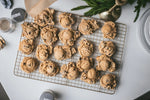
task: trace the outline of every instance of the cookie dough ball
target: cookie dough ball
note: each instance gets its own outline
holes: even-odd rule
[[[40,29],[39,31],[39,26],[38,25],[34,23],[25,22],[21,25],[22,27],[22,36],[26,37],[28,39],[34,39],[39,35]]]
[[[115,52],[116,51],[116,47],[113,42],[109,41],[101,41],[100,46],[99,44],[99,49],[100,53],[104,54],[108,56],[112,56]]]
[[[26,40],[22,40],[19,45],[19,50],[23,53],[28,55],[32,53],[34,49],[35,45],[34,47],[34,41],[31,39],[24,39]]]
[[[116,27],[114,22],[110,21],[106,22],[105,22],[102,28],[101,29],[101,30],[103,34],[104,38],[114,39],[115,38],[117,33],[116,32]]]
[[[110,89],[115,89],[115,88],[117,84],[116,80],[116,76],[112,74],[106,74],[102,76],[100,80],[100,84],[103,88]]]
[[[38,64],[37,60],[31,57],[24,57],[24,58],[21,63],[20,66],[23,71],[27,73],[30,73],[36,70],[38,66]]]
[[[47,60],[50,54],[52,54],[52,46],[48,45],[50,46],[44,44],[40,44],[40,46],[39,44],[36,50],[36,56],[38,60],[43,61]]]
[[[57,73],[58,75],[59,69],[58,65],[54,62],[50,61],[46,60],[48,61],[45,61],[40,64],[39,71],[40,73],[45,75],[48,76],[56,76]]]
[[[62,65],[60,72],[61,73],[63,78],[68,78],[66,79],[72,80],[76,79],[78,77],[79,73],[75,64],[76,63],[70,62],[66,65],[67,64]]]
[[[59,38],[63,44],[70,46],[73,46],[75,41],[76,41],[79,36],[80,38],[80,32],[72,30],[73,29],[69,29],[65,30],[62,30],[59,34]]]
[[[43,27],[41,31],[41,37],[45,44],[50,45],[51,45],[55,42],[57,41],[57,33],[58,29],[53,27],[54,26],[45,26],[47,27]]]
[[[61,47],[63,46],[56,46],[54,49],[54,55],[55,59],[60,60],[66,59],[65,58],[65,52],[63,48]]]
[[[82,19],[80,24],[79,25],[78,29],[82,34],[87,35],[91,34],[98,29],[99,29],[99,26],[96,20]]]
[[[62,46],[56,46],[54,49],[54,55],[55,59],[60,60],[62,60],[67,59],[72,57],[72,54],[73,56],[76,52],[76,49],[72,47],[68,46],[64,46],[66,45]]]
[[[54,25],[54,20],[53,22],[54,17],[53,16],[55,11],[54,10],[54,9],[47,8],[44,10],[39,14],[35,17],[34,18],[34,22],[38,24],[38,25],[42,27],[48,25]]]
[[[67,28],[71,28],[71,27],[75,22],[72,16],[72,14],[68,13],[64,13],[66,12],[62,13],[59,15],[59,23],[60,23],[62,27]]]
[[[5,40],[0,36],[0,49],[1,51],[2,47],[3,49],[6,44]]]
[[[105,55],[100,55],[102,56],[99,56],[95,59],[98,61],[98,65],[96,67],[97,70],[100,71],[106,71],[109,70],[107,71],[112,72],[116,70],[116,65],[114,61],[109,57]]]
[[[93,44],[89,41],[85,39],[82,39],[79,44],[80,44],[78,47],[79,55],[80,53],[81,57],[88,57],[92,55],[93,51]]]
[[[77,67],[80,72],[87,71],[93,66],[93,59],[91,58],[85,57],[81,57],[77,63],[76,62]]]
[[[95,69],[93,68],[92,68],[86,72],[84,72],[81,74],[81,78],[80,79],[85,82],[91,84],[95,84],[96,82],[96,78],[97,78]]]

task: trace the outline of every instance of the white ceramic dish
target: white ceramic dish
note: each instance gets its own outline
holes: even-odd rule
[[[144,49],[149,53],[150,53],[150,8],[146,10],[141,17],[138,24],[138,36],[141,44]]]

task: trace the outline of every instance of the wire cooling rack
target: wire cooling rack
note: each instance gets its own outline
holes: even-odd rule
[[[38,69],[32,73],[28,74],[22,71],[20,67],[20,64],[24,57],[35,57],[36,59],[35,53],[35,49],[34,52],[32,54],[28,55],[26,55],[22,53],[18,50],[15,64],[14,71],[14,75],[26,78],[32,79],[49,82],[57,84],[59,84],[74,87],[88,90],[105,93],[110,94],[114,94],[116,90],[110,90],[102,88],[99,83],[99,79],[96,83],[97,84],[89,84],[84,82],[80,80],[80,77],[74,80],[70,80],[63,78],[62,78],[60,73],[58,74],[54,77],[49,77],[39,73]],[[114,40],[110,40],[114,42],[117,48],[117,51],[113,57],[113,58],[117,63],[118,67],[117,71],[113,72],[112,73],[116,75],[119,79],[119,74],[123,60],[123,54],[125,45],[126,35],[127,26],[124,24],[118,23],[116,24],[117,28],[117,36]],[[100,42],[105,40],[107,41],[110,39],[107,39],[103,38],[103,35],[100,30],[98,30],[90,35],[82,35],[76,42],[74,47],[77,49],[78,44],[79,46],[79,41],[84,38],[85,38],[90,41],[94,44],[94,52],[92,56],[90,56],[94,59],[95,65],[94,63],[94,68],[97,64],[96,59],[96,57],[101,55],[99,52],[98,47]],[[77,62],[80,56],[78,52],[70,59],[69,59],[61,61],[55,59],[53,55],[50,56],[49,59],[50,60],[55,62],[59,64],[59,66],[61,66],[70,62]],[[101,20],[93,18],[85,17],[79,15],[73,14],[76,20],[76,24],[73,27],[74,30],[77,30],[77,28],[82,19],[94,19],[98,21],[101,25],[102,26],[104,22]],[[60,31],[64,29],[64,28],[61,27],[58,21],[58,15],[62,12],[60,11],[56,11],[55,16],[55,23],[57,23],[53,26],[59,28]],[[36,46],[39,44],[44,44],[40,36],[36,39]],[[29,22],[33,22],[33,18],[30,17],[30,16],[24,21]],[[63,44],[59,41],[54,45],[61,45]],[[21,41],[26,38],[21,36],[20,38],[20,42]],[[101,75],[106,73],[110,73],[108,72],[102,72]]]

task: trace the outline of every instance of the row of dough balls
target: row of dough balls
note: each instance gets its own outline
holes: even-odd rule
[[[36,56],[38,60],[43,61],[47,60],[52,53],[54,52],[54,55],[55,59],[60,60],[64,60],[72,57],[72,55],[73,55],[77,52],[75,48],[73,47],[72,47],[65,45],[62,46],[58,45],[54,47],[54,50],[52,46],[52,45],[41,44],[37,46],[36,51]],[[79,42],[78,51],[81,57],[89,57],[93,54],[94,50],[94,48],[93,44],[89,41],[85,39],[83,39]],[[116,47],[113,42],[109,41],[101,41],[99,47],[99,52],[107,57],[103,57],[103,58],[107,59],[111,59],[109,58],[115,53],[116,49]],[[24,40],[20,42],[19,49],[22,53],[27,54],[28,54],[32,53],[35,47],[34,40],[30,39],[24,39]],[[98,56],[97,59],[99,60]],[[110,60],[108,61],[113,61],[111,60]]]
[[[61,73],[63,78],[68,78],[66,79],[72,80],[76,79],[79,75],[80,71],[81,72],[81,76],[80,78],[81,80],[90,84],[94,84],[98,81],[99,77],[98,76],[98,72],[93,68],[91,68],[91,67],[93,63],[92,58],[84,57],[82,58],[80,58],[78,62],[76,64],[72,62],[70,62],[67,64],[65,64],[60,67],[54,62],[49,60],[44,61],[40,64],[39,71],[40,73],[45,75],[48,76],[56,76],[59,72]],[[38,68],[38,62],[35,58],[29,57],[25,57],[22,61],[20,65],[22,70],[27,73],[30,73],[34,71]],[[100,84],[103,88],[110,89],[114,89],[116,86],[116,76],[112,74],[104,74],[100,79]],[[86,70],[87,70],[87,66],[89,66],[89,70],[87,71],[83,71]],[[82,65],[83,69],[81,67]],[[87,64],[89,65],[84,65]],[[83,63],[84,62],[86,63]]]
[[[39,34],[40,32],[40,35],[43,41],[46,45],[53,45],[58,39],[59,36],[60,41],[65,45],[72,46],[73,46],[75,41],[78,39],[76,38],[79,38],[81,34],[80,33],[80,32],[72,30],[73,29],[66,29],[59,32],[59,35],[58,32],[58,28],[56,28],[53,26],[48,26],[42,27],[42,28],[38,26],[38,25],[34,23],[24,22],[22,25],[22,30],[23,28],[22,35],[24,36],[28,39],[32,39],[34,40]],[[58,33],[58,37],[57,36]]]
[[[39,27],[34,23],[24,22],[22,25],[23,30],[22,34],[23,33],[22,35],[24,36],[28,39],[33,39],[37,37],[40,31],[40,33],[41,37],[45,44],[47,45],[51,45],[55,43],[58,39],[57,36],[58,28],[54,28],[53,26],[48,26],[41,28],[41,32],[39,29],[38,31]],[[73,46],[75,42],[80,36],[81,35],[80,32],[72,30],[73,29],[65,29],[67,30],[63,30],[59,32],[58,36],[60,40],[64,45]],[[27,54],[31,54],[29,53],[31,52],[27,53]]]
[[[54,19],[55,10],[53,9],[47,8],[44,10],[38,15],[34,18],[34,22],[40,26],[43,27],[49,25],[53,25],[55,24]],[[83,34],[92,34],[93,32],[94,31],[98,29],[99,28],[99,24],[98,26],[97,21],[93,20],[87,20],[83,19],[79,25],[79,31]],[[62,27],[71,29],[73,25],[74,23],[75,25],[75,20],[74,16],[71,15],[73,14],[67,13],[63,12],[65,13],[61,13],[59,16],[59,22]]]

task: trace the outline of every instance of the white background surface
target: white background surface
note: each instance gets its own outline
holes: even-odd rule
[[[144,93],[148,91],[149,91],[150,87],[150,54],[147,53],[141,46],[138,40],[137,35],[137,23],[133,23],[133,18],[134,20],[135,14],[133,13],[134,7],[134,6],[127,5],[123,7],[121,18],[117,21],[127,24],[128,28],[128,33],[126,53],[122,71],[121,74],[120,84],[116,94],[112,95],[105,94],[81,89],[64,86],[50,83],[33,80],[14,76],[13,73],[14,66],[18,47],[19,43],[19,39],[21,34],[21,29],[20,22],[17,26],[16,30],[12,33],[8,34],[2,33],[0,33],[5,39],[7,41],[7,45],[4,49],[0,51],[0,81],[4,87],[7,93],[10,98],[10,100],[39,100],[40,94],[46,89],[51,89],[61,94],[61,96],[60,100],[132,100]],[[66,11],[70,12],[70,9],[79,5],[84,4],[84,2],[80,0],[58,0],[58,1],[54,3],[51,7],[57,9],[57,10]],[[11,10],[4,9],[0,4],[0,17],[6,17],[10,18],[10,16]],[[24,0],[14,0],[14,6],[13,8],[19,7],[24,8]],[[83,14],[83,10],[81,11],[71,12],[74,13],[79,14]],[[141,13],[142,13],[146,10],[142,8]]]

